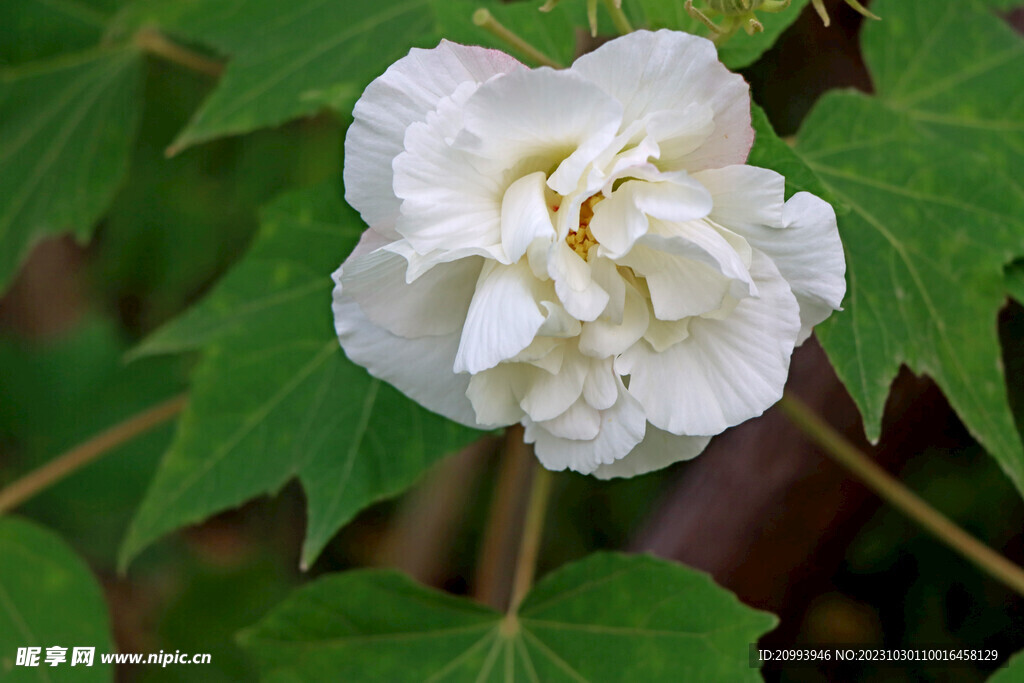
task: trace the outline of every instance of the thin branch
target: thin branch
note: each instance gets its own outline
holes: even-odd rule
[[[181,394],[130,418],[89,439],[0,490],[0,514],[9,511],[108,452],[176,416],[186,406],[187,394]]]
[[[836,461],[848,469],[877,494],[977,566],[1018,593],[1024,596],[1024,570],[967,533],[885,471],[819,417],[805,404],[796,397],[786,394],[778,405],[791,421]]]
[[[143,51],[198,72],[214,78],[219,78],[223,72],[224,67],[222,63],[195,52],[169,40],[155,29],[147,28],[137,32],[134,37],[134,44]]]
[[[496,20],[489,10],[481,8],[474,12],[472,19],[473,23],[485,30],[517,50],[525,56],[538,64],[558,69],[565,67],[553,59]]]

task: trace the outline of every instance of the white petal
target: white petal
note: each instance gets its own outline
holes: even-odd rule
[[[536,238],[549,243],[556,237],[546,196],[547,187],[545,174],[539,171],[527,175],[512,183],[504,195],[501,206],[501,243],[510,262],[517,262],[525,253]]]
[[[783,216],[786,227],[773,244],[770,252],[764,248],[768,245],[756,245],[769,255],[791,287],[800,306],[801,328],[797,343],[801,343],[809,337],[814,326],[826,319],[835,310],[839,310],[846,291],[845,271],[846,267],[843,246],[839,236],[834,210],[827,202],[807,192],[799,192],[786,202]]]
[[[702,104],[692,103],[681,113],[674,110],[661,110],[648,115],[644,120],[648,132],[658,147],[659,164],[666,168],[675,160],[684,159],[705,143],[715,130],[714,113],[710,107]]]
[[[379,248],[367,254],[346,259],[335,280],[343,287],[345,294],[357,301],[364,314],[375,324],[394,334],[405,337],[416,337],[428,335],[450,334],[461,330],[483,263],[482,257],[472,257],[438,265],[425,273],[412,284],[406,282],[407,261],[403,257],[383,248]],[[368,230],[364,235],[376,234]]]
[[[719,232],[707,221],[694,221],[671,223],[652,220],[651,234],[645,236],[639,241],[645,246],[666,254],[678,255],[710,267],[731,281],[729,290],[732,295],[738,298],[757,294],[748,269],[751,253],[749,245],[741,238],[727,231]]]
[[[590,228],[595,238],[600,244],[598,255],[616,259],[627,253],[638,239],[647,233],[649,226],[648,217],[668,221],[689,221],[706,216],[712,210],[712,197],[700,183],[683,172],[670,173],[659,173],[656,182],[636,180],[626,181],[606,199],[596,204]]]
[[[687,317],[677,320],[661,320],[657,318],[652,319],[644,332],[643,337],[652,347],[655,352],[662,352],[689,337],[689,326],[691,318]]]
[[[518,363],[502,363],[495,367],[472,375],[469,379],[466,395],[471,403],[478,423],[492,427],[505,426],[519,422],[524,414],[519,403],[536,370]]]
[[[618,397],[618,378],[614,372],[612,358],[592,359],[586,377],[583,388],[583,398],[591,407],[600,410],[605,410],[613,406]]]
[[[719,308],[732,286],[733,281],[711,266],[685,257],[660,251],[639,242],[626,256],[619,260],[621,264],[631,266],[636,273],[645,276],[655,316],[664,320],[675,320],[688,316],[700,315]]]
[[[601,412],[589,406],[584,399],[576,401],[560,414],[553,418],[536,424],[553,437],[575,441],[590,441],[598,436],[601,426]],[[528,416],[528,420],[534,421]]]
[[[511,168],[527,160],[534,166],[528,171],[545,170],[552,164],[559,164],[548,181],[548,186],[564,196],[575,190],[585,168],[614,138],[622,120],[622,107],[618,102],[575,73],[541,68],[526,72],[513,73],[485,84],[469,99],[464,109],[465,131],[454,141],[456,145],[492,162],[495,170]]]
[[[594,438],[585,440],[558,437],[542,424],[535,423],[527,417],[523,421],[525,428],[525,440],[529,443],[535,443],[535,451],[543,466],[552,470],[569,469],[586,474],[593,472],[599,465],[611,463],[627,454],[643,439],[646,423],[640,404],[627,393],[617,377],[618,398],[610,409],[600,411],[599,430]]]
[[[690,337],[661,353],[656,353],[645,343],[639,343],[616,360],[616,372],[630,376],[629,392],[640,401],[649,421],[659,428],[677,434],[709,436],[760,414],[780,398],[787,377],[790,358],[800,326],[797,303],[787,284],[767,257],[755,251],[751,269],[761,297],[741,300],[730,316],[722,320],[696,318],[690,321]]]
[[[412,49],[408,55],[396,62],[366,88],[353,110],[354,121],[346,134],[344,180],[347,200],[371,227],[397,238],[390,228],[397,218],[401,201],[393,195],[392,161],[403,149],[404,133],[411,123],[425,120],[442,98],[450,96],[461,83],[468,81],[482,83],[496,74],[526,68],[513,58],[499,51],[442,41],[438,47],[428,50]]]
[[[583,393],[584,382],[589,370],[589,361],[578,352],[566,353],[558,374],[542,372],[533,373],[520,404],[523,410],[532,419],[539,422],[554,419],[569,409]]]
[[[556,294],[568,312],[578,320],[587,321],[596,319],[605,308],[611,296],[592,278],[590,266],[566,244],[564,240],[558,240],[548,250],[547,263],[549,276],[554,280]]]
[[[605,479],[620,477],[630,477],[662,469],[677,462],[694,458],[705,449],[711,438],[704,436],[677,436],[648,424],[644,440],[626,456],[610,464],[600,466],[592,473],[596,478]]]
[[[403,150],[393,161],[395,195],[402,199],[401,209],[396,221],[396,229],[419,254],[426,254],[436,249],[445,250],[473,248],[487,249],[501,243],[501,200],[507,185],[502,173],[481,173],[476,166],[482,161],[465,151],[452,148],[448,140],[451,127],[461,127],[462,111],[460,107],[446,106],[428,115],[425,121],[411,124],[406,131]]]
[[[458,334],[410,339],[393,335],[369,321],[355,301],[345,295],[336,286],[332,306],[335,319],[335,327],[340,343],[349,359],[365,368],[374,376],[386,381],[423,406],[450,419],[472,427],[479,427],[472,405],[466,395],[470,376],[451,372],[459,340]]]
[[[512,358],[529,346],[545,321],[545,311],[540,305],[539,284],[525,264],[506,266],[490,261],[483,266],[466,318],[454,366],[455,372],[477,373],[495,366],[501,361]]]
[[[734,231],[738,231],[756,226],[783,227],[783,207],[785,196],[785,178],[774,171],[746,165],[735,165],[696,173],[692,176],[701,183],[713,196],[714,206],[710,214],[713,220]]]
[[[698,177],[714,195],[715,207],[712,215],[725,226],[745,238],[751,245],[769,257],[789,284],[800,306],[801,330],[797,344],[802,343],[810,334],[814,326],[839,309],[846,290],[844,255],[833,208],[825,201],[807,192],[797,193],[783,205],[784,179],[772,171],[744,166],[702,172]]]
[[[714,130],[699,148],[675,158],[669,153],[661,155],[658,165],[662,168],[697,170],[744,162],[754,139],[750,124],[750,102],[748,86],[741,76],[729,72],[718,60],[715,46],[708,40],[680,32],[661,30],[656,32],[637,31],[607,43],[576,60],[570,69],[581,74],[618,99],[625,108],[623,120],[629,122],[660,111],[684,117],[692,104],[707,107],[713,112]]]
[[[603,315],[595,320],[583,324],[579,342],[580,352],[596,358],[605,358],[617,355],[629,348],[644,335],[649,323],[648,303],[632,284],[625,284],[625,302],[621,321],[617,323]]]

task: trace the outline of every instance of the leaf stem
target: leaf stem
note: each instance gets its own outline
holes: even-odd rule
[[[221,63],[208,58],[171,41],[155,29],[146,28],[138,31],[134,36],[134,44],[143,51],[214,78],[220,77],[225,66]]]
[[[877,494],[981,569],[1024,596],[1024,570],[967,533],[881,468],[818,416],[804,402],[787,393],[778,404],[791,421],[836,461],[848,469]]]
[[[121,422],[80,444],[0,490],[0,514],[9,511],[108,452],[141,434],[165,422],[181,412],[187,401],[187,394],[181,394],[144,411]]]
[[[482,28],[509,45],[538,64],[558,69],[565,67],[553,59],[496,20],[489,10],[481,8],[475,11],[472,18],[474,24]]]
[[[530,481],[532,455],[523,440],[523,429],[521,425],[513,425],[506,430],[497,477],[497,481],[489,510],[474,581],[474,594],[477,600],[498,610],[504,609],[507,604],[512,578],[512,567],[515,560],[516,545],[519,538],[519,526]]]
[[[552,477],[551,473],[537,461],[533,469],[533,478],[516,567],[512,585],[512,593],[507,614],[515,615],[533,583],[543,530],[547,505],[550,496]]]
[[[621,0],[604,0],[604,3],[615,27],[618,32],[623,35],[633,32],[633,28],[630,22],[621,8]]]

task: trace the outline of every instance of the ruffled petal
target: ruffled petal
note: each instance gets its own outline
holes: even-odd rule
[[[599,466],[592,474],[599,479],[609,479],[619,477],[630,477],[662,469],[680,461],[691,459],[702,453],[712,438],[705,436],[677,436],[648,424],[644,440],[626,456],[609,464]]]
[[[556,236],[546,196],[547,187],[545,174],[539,171],[527,175],[512,183],[504,194],[501,207],[501,242],[506,255],[511,262],[517,262],[526,252],[535,239],[550,243]]]
[[[336,330],[340,343],[349,359],[367,369],[370,374],[391,384],[409,397],[430,410],[462,424],[472,427],[479,427],[474,410],[466,394],[470,376],[451,372],[459,342],[459,334],[425,337],[410,339],[394,335],[375,325],[365,316],[357,303],[342,292],[339,286],[334,289],[333,308]]]
[[[567,311],[580,321],[593,321],[603,312],[610,299],[610,295],[594,280],[590,266],[561,239],[552,244],[547,253],[547,265],[548,273],[555,285],[555,292]]]
[[[595,358],[609,358],[624,352],[643,336],[648,327],[650,319],[647,302],[632,284],[625,284],[625,302],[621,319],[617,322],[609,317],[602,316],[593,321],[583,324],[579,342],[580,352]]]
[[[702,184],[712,195],[714,204],[711,214],[712,219],[734,231],[741,231],[755,227],[783,227],[783,208],[785,197],[785,178],[775,171],[747,165],[735,165],[722,168],[705,170],[694,174],[694,178]]]
[[[495,366],[502,361],[512,358],[529,346],[546,320],[546,311],[541,305],[542,289],[525,264],[505,266],[492,261],[486,263],[481,271],[467,315],[454,365],[454,372],[477,373]]]
[[[505,426],[518,423],[525,415],[519,404],[521,399],[537,370],[519,363],[502,363],[495,367],[472,375],[469,380],[466,394],[474,409],[477,421],[481,424],[493,427]]]
[[[535,451],[542,464],[551,471],[568,469],[587,474],[591,473],[601,465],[611,463],[629,453],[644,437],[646,422],[641,405],[626,392],[621,380],[615,377],[618,389],[618,398],[610,409],[597,411],[580,407],[578,433],[586,433],[595,412],[599,414],[599,428],[595,436],[589,439],[576,439],[557,436],[551,429],[556,429],[562,433],[570,433],[564,419],[559,422],[537,423],[527,418],[523,419],[526,443],[535,443]],[[577,404],[587,404],[581,399]]]
[[[800,306],[801,328],[797,343],[802,343],[810,334],[814,326],[839,309],[846,290],[844,253],[833,208],[827,202],[807,192],[797,193],[783,204],[785,178],[772,171],[746,166],[734,166],[700,173],[696,176],[713,194],[715,207],[711,215],[716,221],[745,238],[749,244],[769,257],[789,284]]]
[[[393,193],[392,160],[402,151],[406,129],[413,123],[426,120],[428,114],[436,109],[440,100],[453,94],[460,84],[467,81],[481,83],[495,75],[525,68],[520,62],[499,51],[442,41],[438,47],[428,50],[414,48],[366,88],[353,110],[354,120],[346,135],[344,179],[346,199],[372,228],[393,238],[397,237],[393,230],[401,202]]]
[[[541,68],[532,71],[513,73],[485,84],[468,100],[464,109],[464,131],[455,139],[455,147],[472,151],[476,156],[488,161],[488,171],[492,173],[517,167],[517,177],[525,173],[557,167],[548,180],[548,186],[564,196],[575,190],[585,169],[613,141],[622,121],[622,105],[575,73]]]
[[[469,152],[452,148],[450,141],[453,130],[462,129],[463,103],[444,98],[436,111],[429,113],[425,121],[411,124],[406,131],[403,150],[392,162],[394,194],[402,200],[401,211],[396,220],[396,230],[419,254],[427,254],[434,250],[501,249],[501,201],[508,184],[505,174],[480,172],[477,167],[482,161]],[[466,83],[454,95],[462,100],[469,95],[466,91],[476,89],[476,84]],[[502,250],[498,260],[509,263]]]
[[[761,297],[741,300],[730,315],[720,320],[696,318],[690,321],[689,337],[659,354],[644,342],[637,344],[617,359],[615,369],[621,375],[630,375],[629,392],[640,401],[649,421],[658,428],[677,434],[709,436],[760,414],[780,398],[788,373],[790,359],[800,327],[798,305],[788,285],[768,258],[756,251],[750,268]]]
[[[718,60],[715,46],[706,39],[679,32],[661,30],[656,32],[637,31],[607,43],[576,60],[570,69],[584,76],[620,101],[624,107],[623,120],[627,123],[650,115],[669,116],[661,112],[671,112],[679,116],[692,116],[691,105],[707,107],[712,111],[714,130],[698,148],[675,156],[669,144],[658,160],[659,168],[697,170],[741,163],[746,159],[753,141],[753,131],[750,125],[750,107],[749,88],[741,76],[729,72]]]
[[[471,257],[436,266],[411,283],[406,282],[407,261],[403,257],[384,248],[378,248],[364,254],[350,256],[336,273],[336,281],[346,294],[357,302],[363,312],[373,323],[398,336],[415,337],[456,333],[461,329],[484,261],[479,257]],[[372,231],[366,231],[360,244],[381,239]]]
[[[704,263],[656,249],[640,242],[619,262],[633,268],[636,273],[645,277],[655,316],[663,320],[676,320],[689,316],[698,316],[718,309],[730,291],[733,281],[715,268]]]
[[[662,174],[657,183],[635,180],[626,181],[607,198],[596,205],[593,218],[590,223],[590,229],[599,244],[598,255],[616,259],[627,253],[638,239],[647,233],[649,226],[648,217],[669,221],[689,221],[706,216],[712,208],[712,197],[701,184],[684,173]]]

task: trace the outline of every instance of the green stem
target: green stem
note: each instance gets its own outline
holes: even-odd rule
[[[615,27],[618,32],[623,35],[633,32],[633,28],[630,22],[621,8],[621,0],[604,0],[604,3]]]
[[[181,394],[130,418],[89,439],[0,490],[0,514],[9,511],[108,452],[139,435],[152,429],[177,415],[184,408],[188,396]]]
[[[480,8],[474,12],[472,19],[474,24],[482,28],[509,45],[536,63],[558,69],[564,68],[564,66],[551,58],[518,35],[510,30],[495,19],[491,13],[486,8]]]
[[[550,496],[552,477],[551,473],[537,462],[534,467],[533,479],[513,581],[511,598],[508,611],[508,615],[516,615],[521,604],[532,585],[536,569],[536,563],[539,552],[548,500]]]
[[[817,415],[799,399],[787,394],[778,405],[790,420],[836,461],[848,469],[877,494],[978,567],[1020,594],[1024,596],[1024,570],[970,535],[932,507],[875,463]]]

